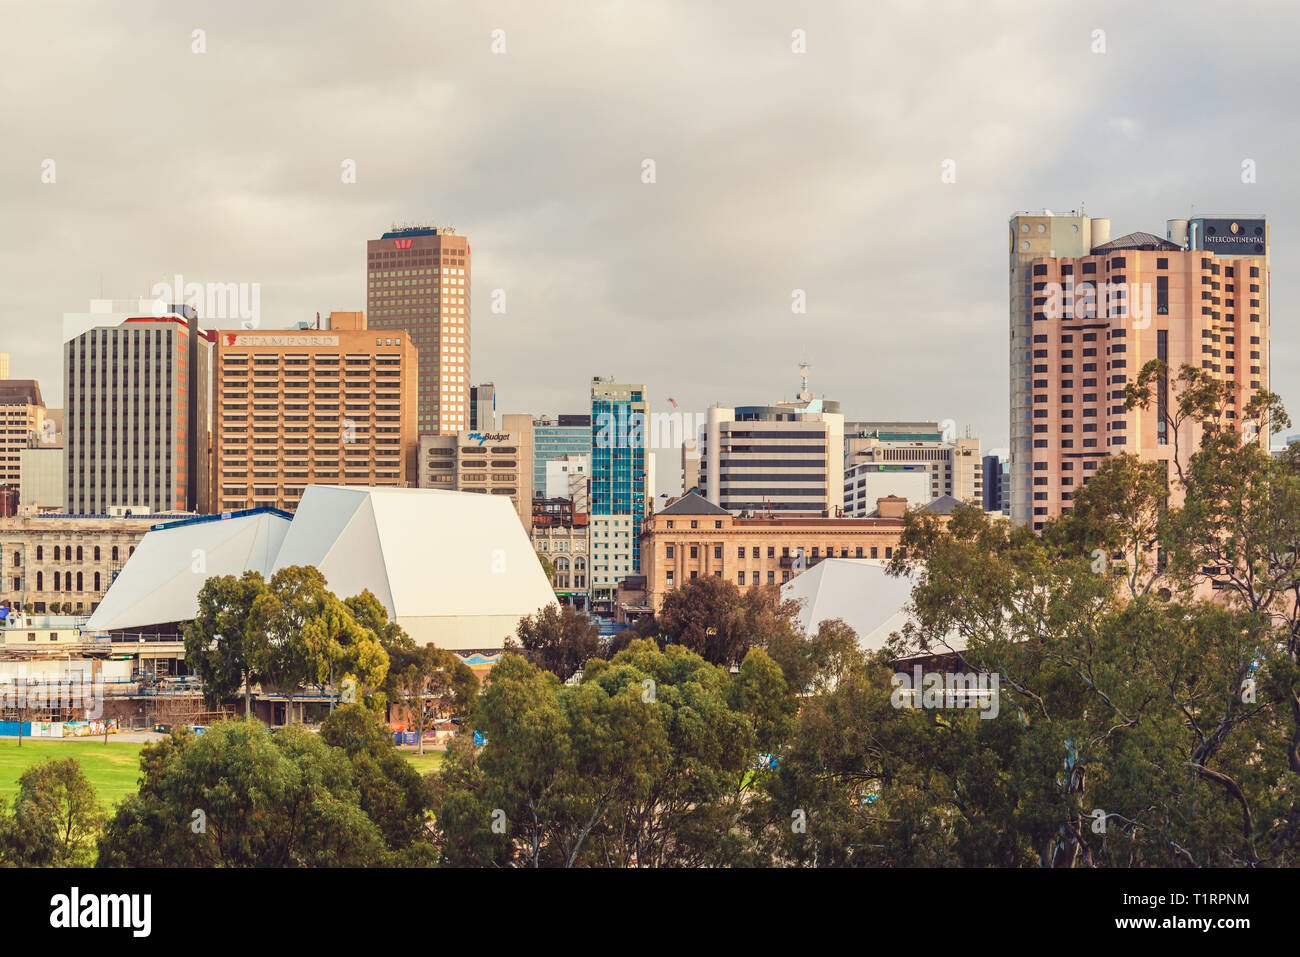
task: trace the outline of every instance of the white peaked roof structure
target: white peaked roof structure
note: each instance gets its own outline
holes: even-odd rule
[[[416,642],[458,651],[500,649],[521,618],[557,600],[510,500],[504,497],[450,491],[313,485],[307,488],[293,517],[271,509],[236,514],[223,521],[214,516],[157,528],[147,534],[86,625],[95,632],[145,630],[151,624],[189,620],[197,612],[197,593],[206,577],[257,570],[267,577],[288,565],[311,565],[320,570],[331,590],[342,599],[369,589]],[[196,549],[207,555],[203,574],[192,571]]]
[[[857,632],[859,648],[869,652],[880,651],[893,633],[901,631],[912,617],[905,608],[910,603],[913,584],[910,578],[889,576],[886,563],[882,560],[829,558],[822,561],[782,585],[782,598],[800,601],[801,609],[798,621],[805,633],[814,634],[823,621],[840,618]],[[948,635],[947,645],[953,650],[960,650],[965,646],[956,635]]]
[[[333,593],[345,598],[369,588],[416,642],[453,650],[500,649],[521,618],[558,602],[511,501],[506,497],[443,490],[311,486],[307,487],[274,566],[313,565],[321,571]]]
[[[238,576],[251,569],[269,575],[290,525],[290,514],[276,509],[262,508],[157,525],[145,535],[84,627],[96,633],[124,630],[148,631],[150,626],[190,620],[197,614],[198,594],[206,578],[228,574]]]

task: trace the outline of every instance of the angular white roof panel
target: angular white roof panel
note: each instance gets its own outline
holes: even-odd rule
[[[892,634],[902,630],[911,617],[906,608],[910,601],[913,581],[906,577],[892,577],[887,572],[887,562],[882,560],[833,558],[824,560],[782,585],[782,598],[799,601],[802,609],[797,621],[806,633],[813,635],[823,621],[839,618],[845,621],[857,634],[859,647],[868,652],[880,651]],[[947,644],[955,651],[965,646],[955,635],[949,635]]]
[[[160,525],[146,533],[85,625],[86,630],[100,633],[117,630],[145,629],[149,626],[192,619],[197,612],[199,591],[206,578],[228,574],[238,576],[251,569],[268,576],[290,525],[290,515],[276,509],[261,509],[211,516]]]
[[[203,518],[149,531],[85,627],[95,631],[125,630],[192,618],[197,611],[197,592],[208,577],[256,569],[268,577],[278,569],[296,564],[318,567],[332,592],[344,599],[369,588],[414,640],[454,650],[499,649],[522,618],[557,600],[508,497],[437,490],[323,486],[308,486],[294,516],[269,509],[225,519]],[[201,570],[194,556],[206,555]]]

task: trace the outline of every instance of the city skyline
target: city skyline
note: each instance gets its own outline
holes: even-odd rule
[[[3,47],[17,75],[42,75],[42,100],[12,94],[15,146],[5,158],[6,258],[19,280],[0,288],[0,330],[15,376],[39,380],[47,396],[61,396],[59,317],[95,297],[145,296],[149,284],[179,275],[206,283],[260,283],[262,326],[279,328],[331,311],[367,309],[363,244],[397,223],[453,224],[476,244],[474,381],[497,383],[501,411],[580,412],[591,374],[645,383],[651,411],[701,410],[761,396],[794,398],[798,358],[811,362],[813,393],[838,398],[851,418],[954,419],[989,448],[1007,447],[1004,248],[1006,221],[1015,210],[1079,208],[1111,219],[1114,235],[1160,229],[1168,216],[1267,214],[1279,264],[1294,258],[1297,193],[1281,176],[1296,137],[1289,126],[1259,123],[1272,90],[1285,89],[1282,46],[1296,15],[1256,3],[1229,21],[1199,12],[1175,23],[1153,9],[1104,5],[1076,13],[1010,3],[992,42],[977,12],[949,11],[953,30],[931,39],[945,68],[904,91],[880,78],[912,76],[889,36],[915,37],[929,26],[925,7],[870,13],[834,4],[810,11],[747,3],[743,20],[676,4],[649,11],[612,3],[580,15],[509,6],[437,14],[415,10],[366,12],[325,5],[311,24],[242,3],[195,17],[163,7],[102,14],[89,8],[75,30],[103,38],[102,46],[43,48],[22,38],[49,29],[45,9],[24,9]],[[1282,327],[1272,346],[1272,386],[1286,401],[1300,395],[1300,356]],[[1280,322],[1296,288],[1285,267],[1272,285]],[[1225,51],[1177,71],[1169,66],[1192,48]],[[125,62],[114,50],[149,46],[148,64]],[[78,101],[88,82],[101,91],[93,114]],[[688,69],[655,70],[666,50]],[[654,159],[655,183],[642,183],[644,160]],[[204,30],[205,53],[193,53],[193,30]],[[793,31],[804,31],[807,52],[794,53]],[[44,160],[54,160],[55,182],[42,183]],[[355,65],[344,78],[331,68],[342,57]],[[175,83],[153,83],[153,69],[172,72]],[[503,30],[504,52],[493,53],[494,30]],[[562,54],[581,44],[581,65]],[[808,311],[790,311],[801,291]],[[1242,182],[1247,159],[1257,181]],[[342,181],[351,159],[357,182]]]

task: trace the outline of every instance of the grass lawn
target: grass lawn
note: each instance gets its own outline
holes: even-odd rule
[[[49,757],[58,758],[75,757],[92,784],[98,797],[106,807],[110,807],[126,796],[136,792],[138,785],[140,743],[111,741],[106,745],[101,738],[83,741],[24,739],[20,749],[16,738],[0,738],[0,795],[11,801],[17,790],[19,777],[28,767]]]
[[[443,762],[446,751],[427,749],[423,755],[418,755],[412,750],[403,750],[403,754],[412,765],[422,774],[438,769]]]
[[[105,745],[101,737],[85,741],[24,739],[20,749],[16,738],[1,738],[0,743],[0,795],[10,801],[16,792],[20,775],[30,766],[47,758],[75,757],[95,788],[96,794],[106,807],[111,807],[124,797],[137,791],[138,784],[140,743],[112,741]],[[429,749],[421,756],[410,750],[401,752],[421,774],[437,769],[442,763],[446,752]]]

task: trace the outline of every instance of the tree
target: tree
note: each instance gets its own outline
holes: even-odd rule
[[[357,704],[340,706],[321,726],[321,739],[333,747],[341,749],[349,758],[358,787],[360,807],[378,828],[390,850],[402,853],[401,864],[432,863],[437,855],[430,838],[428,814],[432,804],[432,787],[396,748],[386,726],[382,724],[374,713]]]
[[[517,626],[515,639],[507,639],[507,648],[521,649],[524,657],[538,666],[557,675],[561,681],[568,680],[602,650],[598,624],[570,606],[559,608],[548,604],[535,614],[521,619]]]
[[[201,737],[178,731],[167,743],[142,749],[140,792],[120,802],[100,842],[100,866],[222,866],[226,867],[365,866],[387,863],[391,857],[378,827],[361,807],[361,796],[347,752],[298,727],[285,728],[273,735],[252,721],[215,722]]]
[[[251,713],[251,682],[260,678],[253,673],[252,661],[263,656],[265,636],[254,610],[257,600],[267,592],[267,584],[258,571],[247,571],[239,578],[229,575],[207,579],[198,593],[198,614],[184,629],[186,660],[200,678],[207,693],[219,700],[233,696],[242,683],[246,715]]]
[[[515,655],[505,655],[472,712],[471,726],[487,738],[481,750],[458,740],[438,776],[435,805],[442,859],[452,865],[593,866],[691,866],[732,863],[744,857],[738,825],[746,805],[741,793],[756,776],[752,769],[760,746],[777,748],[795,707],[780,670],[761,650],[751,653],[736,678],[678,645],[661,651],[653,641],[641,639],[610,659],[589,661],[578,685],[562,685],[556,676]]]
[[[286,723],[293,723],[293,702],[296,689],[300,686],[321,680],[322,671],[328,672],[328,635],[318,626],[308,633],[307,624],[323,615],[332,597],[326,588],[325,578],[316,568],[308,566],[288,566],[275,572],[266,590],[254,600],[252,615],[265,637],[257,646],[252,661],[253,667],[287,697]]]
[[[462,713],[467,709],[478,689],[478,681],[471,669],[453,653],[431,645],[396,649],[392,653],[388,685],[389,694],[402,701],[416,726],[418,753],[423,754],[424,730],[428,721],[449,714]]]
[[[539,551],[535,553],[540,564],[543,570],[548,582],[553,582],[555,573],[554,564],[544,555]]]
[[[12,819],[4,828],[5,858],[18,866],[91,866],[95,859],[95,846],[104,818],[104,812],[91,784],[76,760],[72,758],[55,759],[51,758],[28,768],[19,778]]]

